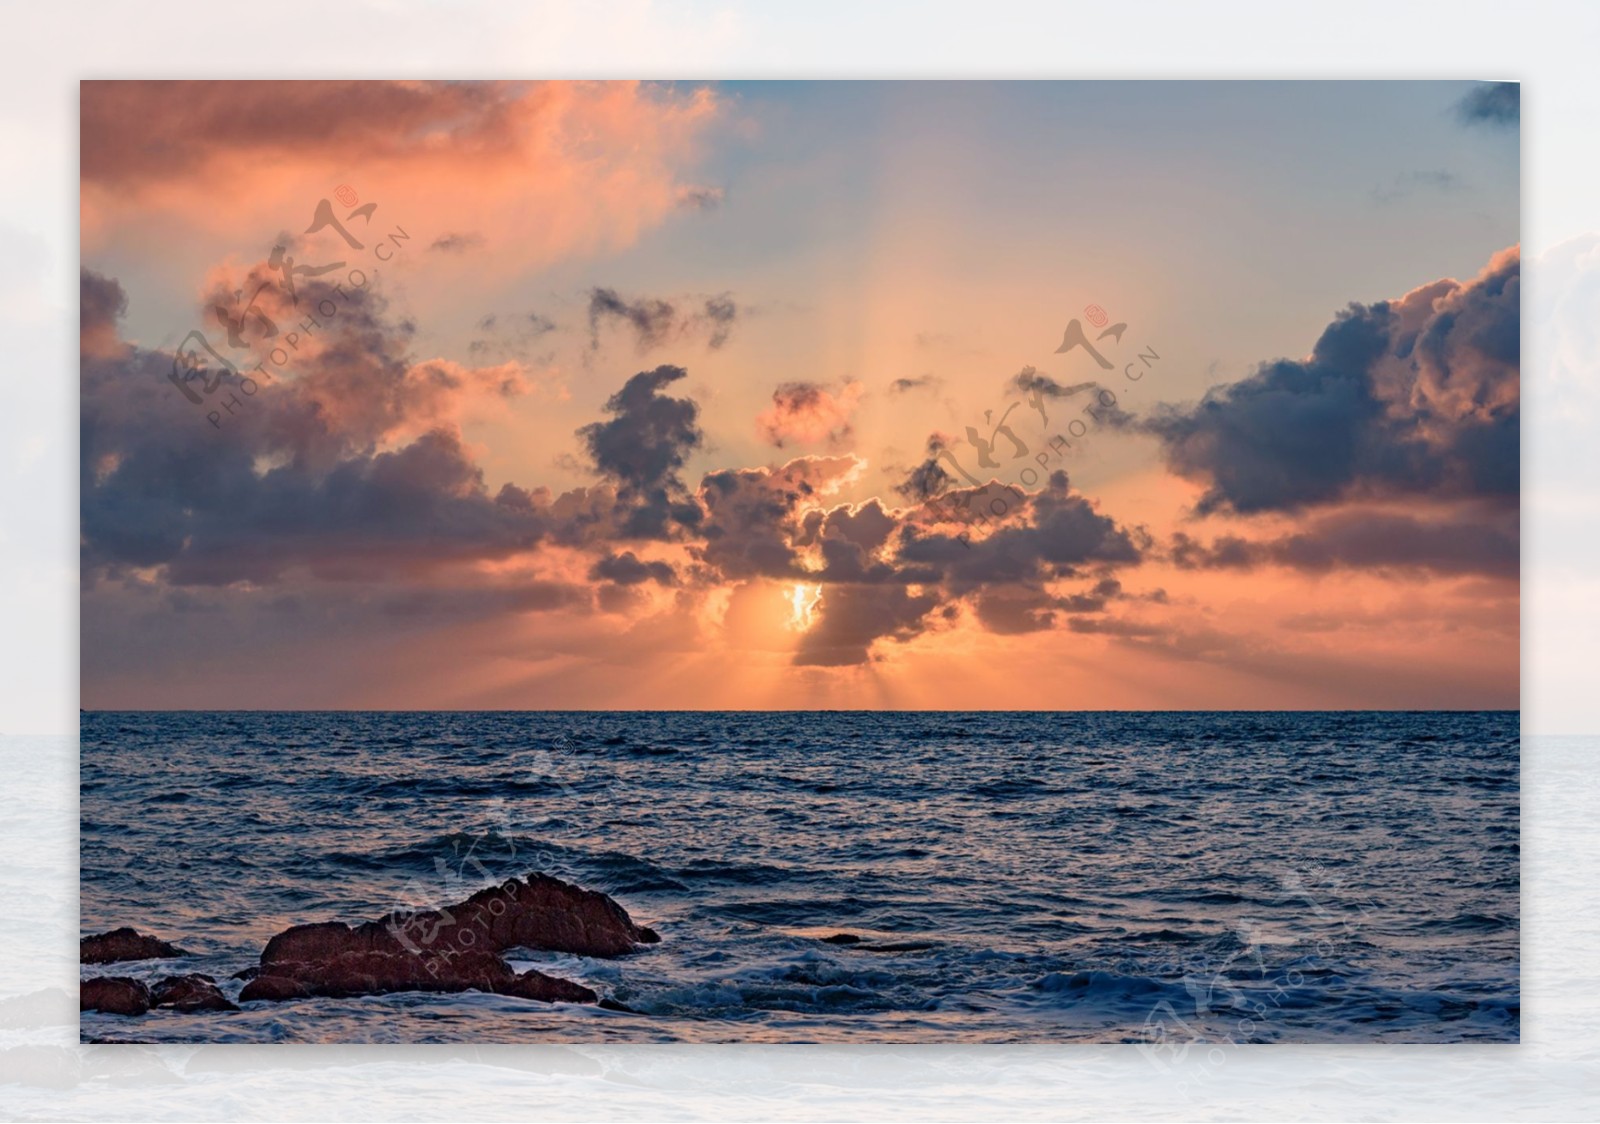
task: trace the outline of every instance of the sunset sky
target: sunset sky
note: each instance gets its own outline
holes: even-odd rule
[[[1518,106],[1516,88],[1465,83],[83,83],[82,97],[82,704],[89,708],[1514,708],[1518,705],[1519,407]],[[175,358],[194,330],[214,349],[191,379]],[[1059,349],[1073,324],[1095,349]]]

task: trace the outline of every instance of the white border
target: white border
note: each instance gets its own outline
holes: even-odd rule
[[[1524,1045],[1513,1048],[1247,1048],[1184,1091],[1131,1049],[1100,1047],[490,1047],[78,1047],[67,1005],[76,979],[76,465],[77,79],[88,77],[501,77],[1338,77],[1515,79],[1524,82],[1524,250],[1533,302],[1564,284],[1538,272],[1540,255],[1600,227],[1600,72],[1592,65],[1600,8],[1580,3],[1405,5],[1357,0],[1337,4],[905,2],[527,4],[414,0],[285,0],[249,6],[194,2],[117,6],[57,0],[6,10],[7,61],[0,71],[0,322],[12,327],[0,397],[0,455],[7,492],[0,534],[0,598],[8,633],[0,659],[0,951],[0,997],[61,987],[60,1008],[24,1013],[0,1001],[0,1115],[76,1119],[758,1118],[762,1119],[1201,1118],[1593,1119],[1600,1114],[1600,1060],[1591,941],[1600,913],[1592,877],[1600,836],[1590,820],[1599,790],[1588,767],[1600,740],[1531,737],[1525,749]],[[1600,612],[1592,578],[1557,561],[1595,527],[1597,488],[1585,488],[1565,524],[1526,504],[1524,703],[1529,732],[1600,731],[1600,693],[1591,688]],[[1528,319],[1524,496],[1540,497],[1545,467],[1589,450],[1546,444],[1537,407],[1558,343]],[[1594,375],[1600,355],[1568,356],[1567,367]]]

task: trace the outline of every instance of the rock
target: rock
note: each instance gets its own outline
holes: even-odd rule
[[[81,938],[80,944],[80,963],[93,964],[159,958],[172,958],[192,955],[184,950],[157,938],[141,934],[130,927],[122,927],[100,935]]]
[[[246,984],[240,995],[241,1002],[319,997],[337,998],[404,991],[449,992],[476,990],[547,1002],[596,1002],[597,994],[587,987],[532,970],[519,974],[499,956],[488,952],[449,953],[389,953],[364,949],[355,949],[314,961],[279,960],[263,965],[261,975]]]
[[[884,953],[922,951],[937,947],[934,942],[924,941],[890,942],[868,942],[858,935],[843,932],[820,938],[823,943],[839,946],[848,946],[857,951],[876,952]]]
[[[517,974],[507,985],[495,988],[497,994],[509,995],[531,1000],[546,1002],[596,1003],[599,997],[592,989],[572,981],[550,976],[532,969]]]
[[[166,977],[154,985],[150,992],[152,1007],[172,1007],[181,1012],[210,1011],[233,1011],[239,1009],[224,996],[211,976],[200,974]]]
[[[311,997],[318,994],[311,982],[287,975],[277,976],[259,976],[247,983],[240,993],[240,1003],[260,1000],[281,1001]],[[283,970],[287,972],[295,970],[307,971],[306,967],[298,964],[286,965]]]
[[[462,903],[437,910],[392,913],[384,919],[352,927],[336,921],[292,927],[271,939],[262,955],[263,968],[275,961],[315,961],[353,949],[390,953],[431,951],[436,952],[502,951],[520,947],[611,959],[632,951],[636,944],[660,941],[655,931],[635,924],[621,906],[605,894],[584,889],[545,875],[531,874],[526,881],[515,879],[481,890]]]
[[[241,991],[240,1001],[293,999],[314,996],[338,997],[412,990],[439,992],[476,990],[544,1001],[596,1002],[597,995],[585,986],[532,971],[519,974],[498,954],[516,947],[609,958],[629,953],[639,944],[659,941],[655,931],[636,925],[613,899],[545,875],[534,874],[477,892],[462,903],[438,910],[395,912],[382,919],[351,926],[338,921],[295,926],[272,938],[264,949],[258,973]]]
[[[130,978],[112,976],[80,980],[80,1011],[91,1010],[127,1016],[137,1016],[145,1014],[151,1007],[149,990],[144,983]]]

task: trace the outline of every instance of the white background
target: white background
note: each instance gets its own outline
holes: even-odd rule
[[[1600,580],[1589,560],[1600,539],[1595,439],[1600,429],[1600,7],[1575,3],[1014,3],[512,3],[345,0],[120,5],[57,1],[0,7],[6,51],[0,78],[0,318],[5,344],[0,394],[0,458],[7,497],[0,525],[0,795],[0,1116],[60,1119],[765,1118],[1593,1119],[1600,1115],[1600,1013],[1596,1006],[1600,789],[1590,770],[1600,739],[1554,736],[1600,732]],[[1474,1048],[1276,1047],[1228,1049],[1161,1068],[1132,1047],[76,1047],[76,1036],[77,389],[77,80],[110,77],[1242,78],[1473,78],[1523,82],[1524,224],[1524,732],[1524,994],[1524,1045]]]

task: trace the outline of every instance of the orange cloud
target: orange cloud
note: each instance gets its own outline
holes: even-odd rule
[[[757,428],[762,440],[780,448],[788,444],[817,444],[842,445],[853,435],[851,419],[863,394],[863,386],[857,381],[848,382],[837,392],[817,383],[797,381],[782,384],[773,391],[771,407],[757,416]]]
[[[82,87],[82,234],[86,249],[129,239],[142,249],[151,239],[201,241],[210,258],[306,224],[316,201],[349,184],[362,202],[379,202],[379,220],[408,224],[422,246],[440,244],[454,270],[525,271],[575,254],[620,249],[682,207],[687,193],[708,191],[691,172],[700,139],[723,109],[709,89],[665,84],[566,81],[527,83],[370,82],[85,82]]]

